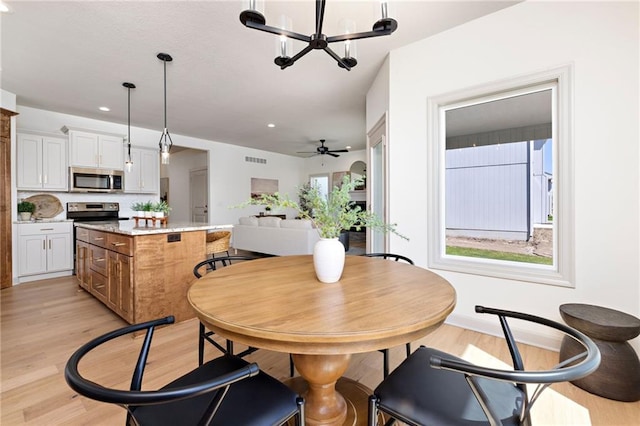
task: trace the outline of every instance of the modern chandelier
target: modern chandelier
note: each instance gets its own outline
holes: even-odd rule
[[[266,25],[265,16],[256,9],[256,0],[249,0],[249,9],[240,13],[240,20],[246,27],[275,34],[280,36],[279,56],[273,61],[283,70],[290,66],[313,49],[319,49],[323,50],[336,60],[339,66],[349,71],[358,64],[352,52],[350,44],[354,40],[389,35],[397,29],[397,21],[388,17],[387,1],[381,1],[381,19],[374,23],[371,31],[356,33],[351,33],[335,36],[326,36],[322,31],[326,0],[316,0],[316,21],[315,32],[309,36],[291,31],[287,28],[279,28]],[[294,56],[290,58],[288,39],[293,39],[309,43],[306,47]],[[345,50],[342,58],[327,45],[336,42],[345,42]]]
[[[159,145],[161,157],[161,164],[169,164],[170,160],[169,158],[171,149],[173,144],[172,140],[167,127],[167,101],[166,78],[166,63],[172,61],[172,57],[168,54],[164,53],[160,53],[157,55],[158,59],[162,60],[164,65],[164,127],[163,132],[160,138]]]
[[[127,82],[125,82],[122,84],[128,91],[128,124],[127,147],[127,158],[125,164],[127,172],[131,172],[133,165],[131,154],[131,147],[130,124],[130,110],[131,112],[130,103],[130,94],[131,90],[136,88],[135,84]]]

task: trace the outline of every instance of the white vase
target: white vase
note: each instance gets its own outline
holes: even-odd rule
[[[158,218],[164,218],[164,212],[155,212],[155,217]]]
[[[139,217],[143,217],[145,216],[145,212],[141,210],[139,211],[137,211],[136,216]]]
[[[144,213],[144,217],[147,218],[152,218],[153,216],[153,212],[151,211],[145,211]]]
[[[319,281],[326,283],[334,283],[339,281],[343,271],[345,259],[345,252],[344,245],[336,238],[321,238],[314,246],[313,258],[316,275]]]
[[[20,212],[19,214],[21,221],[30,221],[31,219],[32,213],[30,212]]]

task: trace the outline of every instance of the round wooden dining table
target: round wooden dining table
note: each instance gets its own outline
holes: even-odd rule
[[[344,394],[338,381],[346,370],[352,354],[369,352],[404,344],[423,337],[441,325],[455,307],[456,295],[454,288],[443,278],[423,268],[389,260],[359,256],[347,256],[342,277],[338,282],[330,284],[321,283],[315,276],[312,255],[266,258],[238,263],[210,272],[192,285],[188,293],[189,301],[200,321],[220,336],[246,345],[291,354],[296,368],[305,381],[292,382],[292,387],[300,392],[305,399],[305,417],[308,424],[320,425],[362,424],[367,419]]]

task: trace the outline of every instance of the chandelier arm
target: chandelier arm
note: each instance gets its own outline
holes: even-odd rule
[[[323,50],[326,52],[334,59],[344,68],[348,71],[350,71],[351,67],[342,60],[333,50],[326,46]]]
[[[249,28],[258,30],[278,35],[286,36],[287,37],[305,42],[310,42],[312,37],[298,33],[286,30],[279,28],[252,22],[248,20],[245,25]]]
[[[284,69],[292,65],[299,59],[303,56],[314,49],[309,45],[302,50],[294,56],[292,57],[290,61],[285,64],[281,66],[281,69]]]
[[[339,42],[349,40],[353,40],[383,36],[389,35],[393,32],[390,30],[380,30],[378,31],[372,31],[356,33],[340,35],[336,36],[328,36],[326,39],[327,43]]]
[[[316,0],[316,36],[319,37],[322,35],[322,31],[324,15],[324,11],[326,2],[326,0]]]

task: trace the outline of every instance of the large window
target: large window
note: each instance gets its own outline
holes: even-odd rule
[[[569,67],[429,99],[429,132],[431,180],[429,267],[521,280],[569,286],[573,284],[573,229],[570,115]]]

